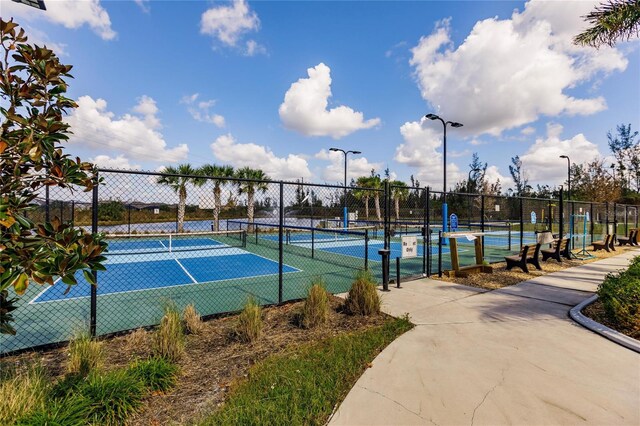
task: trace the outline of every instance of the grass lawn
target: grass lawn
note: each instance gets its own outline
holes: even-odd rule
[[[389,319],[382,325],[366,330],[354,332],[299,346],[285,353],[273,356],[254,366],[250,371],[247,379],[236,382],[233,386],[227,402],[219,409],[201,421],[200,425],[277,424],[325,424],[331,414],[377,354],[392,341],[413,327],[406,317],[399,319]]]

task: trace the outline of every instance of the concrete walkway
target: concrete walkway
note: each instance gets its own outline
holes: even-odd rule
[[[593,293],[608,272],[623,269],[638,251],[629,251],[621,255],[543,276],[504,289],[489,291],[426,279],[404,283],[402,288],[383,295],[383,308],[393,316],[408,313],[416,327],[392,343],[379,355],[350,392],[330,422],[331,425],[397,425],[420,424],[447,425],[495,425],[499,424],[540,425],[563,424],[640,425],[640,356],[583,328],[568,318],[569,309]]]

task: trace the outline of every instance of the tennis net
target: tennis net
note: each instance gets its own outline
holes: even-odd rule
[[[246,230],[229,230],[231,231],[209,232],[178,233],[140,234],[106,234],[105,239],[108,244],[108,254],[112,255],[123,254],[178,252],[200,250],[218,249],[232,247],[246,247]]]

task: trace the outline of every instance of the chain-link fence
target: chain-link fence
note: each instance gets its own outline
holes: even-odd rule
[[[425,188],[388,185],[372,188],[321,185],[301,181],[290,182],[109,170],[99,170],[102,183],[91,192],[51,187],[38,196],[27,216],[37,224],[57,218],[89,231],[103,233],[108,244],[106,271],[97,272],[97,287],[93,287],[78,273],[78,284],[70,288],[58,281],[54,286],[30,285],[14,313],[17,336],[0,335],[0,354],[66,341],[77,327],[87,327],[98,336],[158,324],[166,303],[175,303],[180,308],[193,303],[203,317],[237,311],[251,297],[265,306],[303,298],[312,282],[322,282],[331,293],[347,292],[358,270],[370,270],[379,281],[393,282],[436,274],[451,268],[452,246],[443,233],[457,231],[480,235],[484,262],[498,262],[536,240],[536,232],[550,230],[556,235],[573,233],[575,247],[589,243],[607,233],[626,234],[638,225],[638,210],[636,206],[460,193],[445,194]],[[457,239],[457,251],[460,265],[477,262],[473,240]]]

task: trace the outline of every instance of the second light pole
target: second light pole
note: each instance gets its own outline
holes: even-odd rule
[[[347,197],[347,158],[349,153],[354,154],[361,154],[361,151],[349,150],[345,150],[338,148],[331,147],[329,151],[342,152],[344,155],[344,197],[343,204],[344,224],[344,228],[348,228],[348,218]]]
[[[444,134],[443,141],[443,196],[442,213],[443,227],[442,232],[448,232],[448,207],[446,201],[446,193],[447,189],[446,180],[446,145],[447,125],[450,125],[451,127],[458,128],[463,126],[463,124],[457,122],[447,121],[435,114],[428,114],[424,117],[431,120],[439,120],[443,125]],[[443,237],[443,242],[446,241]]]
[[[570,158],[566,155],[560,155],[559,158],[563,158],[567,160],[567,177],[568,175],[567,184],[567,206],[571,201],[571,165]],[[570,219],[568,223],[570,237],[571,247],[573,248],[573,208],[573,203],[571,203]]]

